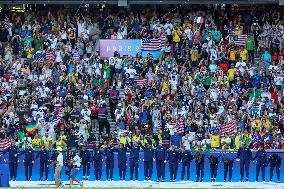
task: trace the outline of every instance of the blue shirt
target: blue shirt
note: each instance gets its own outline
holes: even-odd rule
[[[171,145],[173,145],[177,147],[178,148],[180,148],[180,144],[182,140],[182,137],[179,135],[173,135],[172,137],[171,135],[170,142],[171,140]]]

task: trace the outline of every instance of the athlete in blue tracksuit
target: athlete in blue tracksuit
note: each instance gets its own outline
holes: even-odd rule
[[[109,142],[107,147],[104,149],[104,153],[106,166],[106,179],[109,180],[113,180],[113,176],[114,160],[114,151],[115,151],[114,147],[113,147],[111,142]]]
[[[119,174],[120,180],[125,180],[126,174],[126,169],[127,157],[126,155],[127,149],[124,145],[120,143],[118,148],[116,150],[118,153],[118,164]]]
[[[167,154],[167,150],[166,148],[162,146],[162,142],[160,142],[155,151],[156,166],[157,172],[157,182],[161,181],[160,180],[160,178],[162,182],[164,182],[165,176],[165,163]]]
[[[37,154],[35,159],[40,158],[39,163],[40,161],[40,176],[39,180],[42,181],[43,173],[44,171],[45,173],[45,180],[48,181],[49,167],[49,153],[45,148],[45,146],[42,146],[40,151]]]
[[[274,168],[275,168],[277,177],[277,181],[279,184],[280,180],[280,173],[281,161],[281,157],[277,154],[272,154],[269,158],[268,163],[270,163],[270,181],[272,181]]]
[[[133,146],[130,146],[128,145],[130,149],[130,157],[129,155],[130,163],[130,180],[138,180],[138,176],[139,172],[138,174],[139,166],[139,155],[140,147],[137,142],[133,142]],[[135,179],[133,176],[135,173]]]
[[[229,155],[226,152],[225,154],[222,158],[222,160],[224,164],[224,182],[226,182],[227,178],[227,174],[229,177],[229,182],[233,181],[232,180],[233,165],[234,163],[235,157],[233,157]]]
[[[215,182],[216,181],[218,166],[219,163],[218,156],[214,155],[210,155],[208,158],[210,163],[210,168],[211,178],[211,182]]]
[[[261,168],[262,176],[262,181],[265,181],[265,170],[267,163],[267,154],[265,150],[264,149],[263,145],[261,145],[259,150],[256,153],[255,157],[252,159],[254,160],[256,159],[257,160],[256,167],[256,181],[258,181],[259,173]]]
[[[103,152],[105,151],[101,150],[100,150],[98,146],[95,146],[93,152],[93,156],[92,158],[94,163],[94,167],[95,179],[97,180],[101,180],[102,172],[102,164]]]
[[[249,179],[249,168],[250,162],[252,158],[252,154],[251,150],[247,147],[248,146],[242,145],[238,151],[238,156],[237,156],[240,160],[240,168],[241,180],[239,181],[243,181],[244,175],[244,168],[246,172],[246,181],[250,180]]]
[[[197,176],[196,182],[203,182],[204,174],[204,156],[201,151],[202,150],[198,150],[195,155],[196,171],[196,178]]]
[[[80,155],[81,157],[81,161],[83,172],[83,180],[89,180],[90,172],[90,165],[92,160],[91,155],[91,153],[87,150],[85,146],[82,146],[82,150]]]
[[[9,162],[10,178],[12,180],[16,180],[17,175],[18,159],[19,152],[18,148],[15,144],[15,141],[12,141],[11,144],[11,146],[5,150],[4,150],[3,154],[4,156],[7,152],[9,155]]]
[[[32,173],[32,169],[34,162],[34,150],[33,150],[31,145],[29,145],[28,148],[23,151],[24,156],[24,160],[25,172],[26,181],[31,181]]]
[[[174,148],[176,147],[172,145],[168,151],[167,152],[167,161],[169,162],[170,176],[170,182],[175,182],[177,177],[178,166],[179,158],[180,160],[180,155],[179,151]]]
[[[185,175],[185,171],[186,169],[187,179],[188,181],[190,178],[190,164],[193,158],[194,160],[194,157],[192,156],[190,151],[188,150],[182,149],[182,151],[180,153],[182,164],[181,180],[184,180]]]
[[[153,168],[153,159],[155,155],[155,151],[152,147],[152,145],[148,143],[147,145],[146,143],[146,147],[142,146],[141,147],[143,148],[144,152],[144,174],[145,180],[151,180]]]

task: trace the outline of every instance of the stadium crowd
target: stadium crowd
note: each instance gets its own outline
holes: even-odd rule
[[[15,140],[18,147],[24,149],[31,144],[35,150],[44,145],[46,149],[76,147],[84,145],[92,149],[96,144],[103,148],[110,141],[114,144],[150,144],[154,147],[161,141],[166,148],[173,144],[176,148],[195,149],[238,149],[243,144],[257,150],[262,143],[266,149],[284,149],[284,113],[283,81],[284,59],[284,32],[283,17],[278,9],[256,7],[244,12],[233,6],[225,7],[206,6],[202,9],[189,8],[172,10],[164,8],[126,9],[115,10],[106,8],[95,13],[64,10],[53,10],[43,15],[39,12],[14,13],[3,15],[1,20],[0,41],[0,70],[1,88],[0,99],[1,137],[0,144],[4,148],[10,139]],[[111,62],[99,56],[99,39],[127,39],[158,38],[165,35],[168,41],[162,49],[162,55],[155,61],[150,53],[144,58],[139,52],[136,57],[122,56],[118,53],[114,53],[115,61]],[[109,116],[116,122],[115,128],[110,128]],[[125,98],[119,98],[121,91],[125,93]]]

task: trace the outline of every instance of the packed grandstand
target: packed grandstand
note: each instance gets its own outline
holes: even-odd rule
[[[266,149],[284,149],[283,127],[284,121],[283,73],[284,67],[284,36],[283,13],[280,8],[256,6],[242,9],[237,6],[197,6],[174,8],[147,6],[143,8],[109,8],[101,6],[93,12],[78,11],[70,9],[48,9],[41,11],[27,11],[23,13],[7,12],[1,16],[0,45],[0,77],[1,81],[0,102],[0,149],[9,148],[10,141],[14,140],[19,148],[24,149],[31,144],[34,149],[39,149],[43,144],[46,149],[67,148],[77,148],[85,144],[91,150],[96,144],[103,148],[110,141],[114,144],[150,144],[154,147],[161,141],[166,148],[171,144],[179,148],[183,147],[188,150],[200,149],[238,149],[242,143],[257,150],[262,143]],[[121,54],[119,47],[114,49],[111,55],[102,57],[101,40],[140,40],[141,46],[135,55]]]

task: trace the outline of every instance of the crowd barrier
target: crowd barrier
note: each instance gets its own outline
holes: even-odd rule
[[[8,166],[8,155],[6,154],[1,157],[0,164],[0,178],[2,186],[6,186],[9,179]],[[23,156],[20,156],[19,159],[18,172],[17,181],[25,181],[24,165]],[[232,181],[236,182],[240,180],[239,162],[235,160],[233,168],[233,177]],[[143,152],[140,152],[139,169],[139,180],[144,180],[144,171],[143,156],[144,156]],[[210,182],[210,169],[209,162],[208,158],[205,158],[204,181]],[[39,159],[36,159],[33,168],[33,173],[32,180],[39,180]],[[251,182],[255,181],[256,175],[256,162],[252,161],[250,165],[250,174],[249,178]],[[223,181],[223,177],[224,171],[223,166],[223,162],[219,162],[218,168],[218,172],[216,181]],[[284,173],[284,151],[275,151],[271,150],[273,151],[268,151],[268,157],[273,153],[278,153],[282,159],[281,174]],[[195,167],[195,163],[194,159],[191,163],[190,176],[190,181],[196,181]],[[117,157],[117,153],[115,153],[114,174],[114,180],[119,180],[118,166]],[[205,156],[209,157],[211,155],[222,155],[226,152],[217,150],[215,151],[210,151],[204,152]],[[94,167],[92,163],[90,173],[90,180],[95,180],[94,175]],[[52,165],[49,172],[49,180],[53,180],[54,178],[53,174],[54,166]],[[154,163],[152,180],[156,180],[156,172],[155,161]],[[169,181],[169,167],[167,163],[166,168],[166,181]],[[179,163],[177,181],[181,180],[180,179],[181,169],[181,163]],[[235,151],[228,151],[229,156],[237,157],[237,152]],[[127,169],[126,180],[129,180],[129,161],[127,161]],[[103,161],[103,171],[102,180],[106,180],[105,171],[105,165]],[[69,178],[64,173],[64,167],[61,175],[63,180],[67,180]],[[269,181],[269,165],[266,169],[266,181]],[[78,178],[82,179],[82,171],[81,169],[79,175],[78,173]],[[282,175],[280,180],[283,184],[284,180],[284,176]],[[276,180],[276,173],[274,172],[273,182]],[[253,152],[253,157],[254,157],[256,152]],[[259,179],[261,182],[261,173]],[[130,153],[127,153],[128,158]],[[192,152],[193,155],[196,152]],[[218,159],[221,161],[221,158]]]

